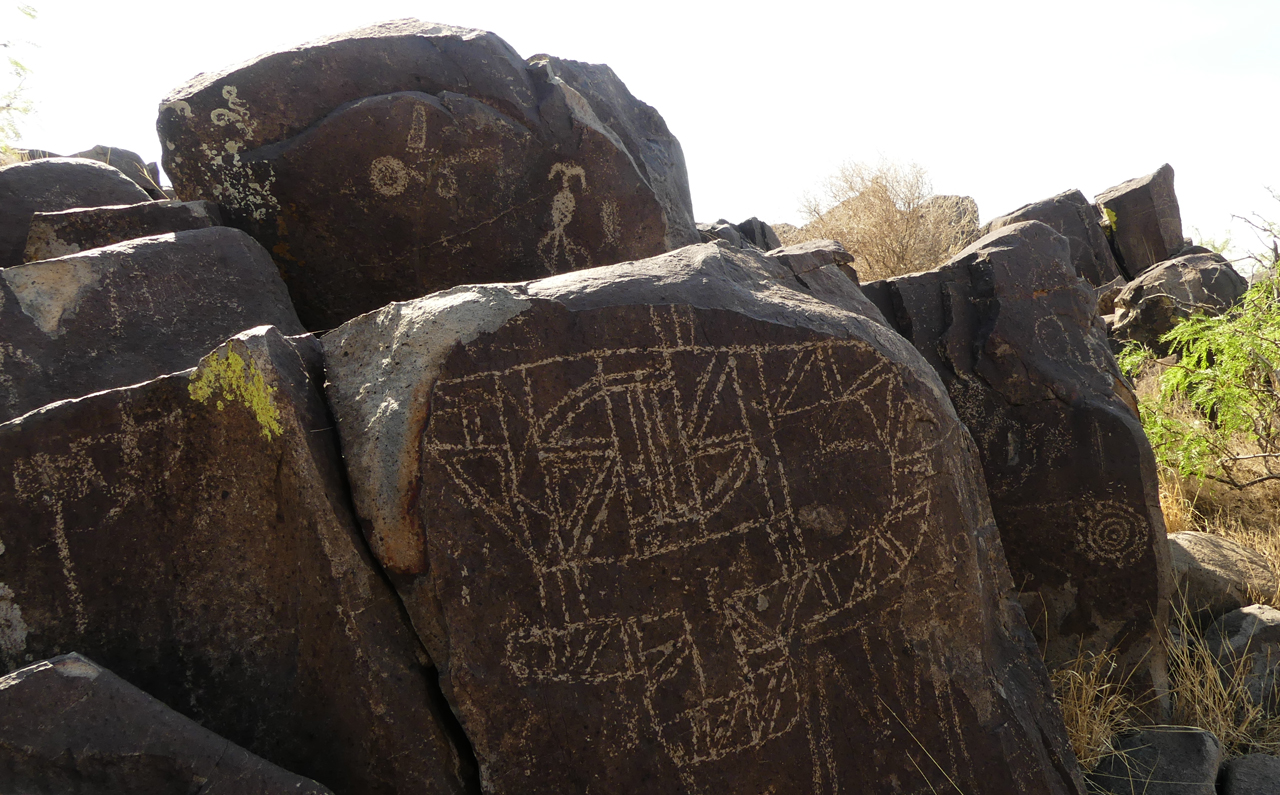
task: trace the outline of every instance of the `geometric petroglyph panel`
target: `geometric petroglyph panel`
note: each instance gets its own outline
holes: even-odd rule
[[[795,792],[845,792],[860,761],[844,744],[891,739],[907,779],[922,785],[909,735],[925,733],[949,759],[947,776],[969,769],[947,681],[928,670],[950,652],[936,639],[907,638],[898,627],[904,577],[911,566],[936,571],[939,545],[950,568],[968,543],[968,529],[955,520],[947,464],[959,444],[904,383],[903,368],[859,340],[835,339],[720,312],[673,307],[620,307],[576,313],[548,304],[453,352],[435,388],[423,443],[422,508],[436,593],[449,637],[452,686],[472,737],[504,736],[489,776],[513,786],[538,759],[554,758],[547,723],[589,736],[607,771],[669,769],[692,792],[702,792],[728,770],[760,764],[758,753],[772,754],[766,779]],[[476,730],[494,704],[524,701],[527,720]],[[937,570],[946,588],[966,587],[967,572]]]

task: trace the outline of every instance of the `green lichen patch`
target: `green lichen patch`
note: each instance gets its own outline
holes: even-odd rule
[[[213,397],[216,401],[216,408],[221,412],[227,403],[239,404],[249,409],[258,421],[263,435],[269,441],[284,432],[280,423],[280,413],[274,401],[275,387],[267,385],[262,374],[252,361],[248,361],[229,347],[221,351],[217,351],[205,358],[192,376],[189,391],[191,399],[204,403]]]
[[[1103,207],[1105,218],[1104,231],[1109,237],[1115,234],[1117,222],[1117,214],[1110,208]]]

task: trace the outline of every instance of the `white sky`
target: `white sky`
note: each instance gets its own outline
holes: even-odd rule
[[[0,38],[25,40],[18,53],[33,71],[26,83],[37,112],[24,122],[21,144],[67,154],[99,143],[134,150],[148,160],[160,159],[154,126],[157,104],[168,91],[201,71],[214,71],[254,56],[379,21],[406,17],[493,30],[525,57],[541,52],[611,65],[636,96],[658,108],[684,147],[697,220],[800,221],[799,200],[846,160],[914,160],[930,172],[936,192],[973,195],[984,220],[1073,187],[1091,195],[1169,162],[1174,166],[1186,233],[1220,238],[1232,228],[1231,215],[1255,212],[1280,220],[1280,208],[1264,187],[1280,187],[1280,0],[1121,0],[1058,2],[1039,0],[880,0],[740,2],[565,0],[558,2],[352,0],[333,4],[240,0],[209,4],[185,0],[31,0],[40,15],[31,23],[6,8],[0,19]],[[1235,223],[1236,245],[1249,248],[1255,241]]]

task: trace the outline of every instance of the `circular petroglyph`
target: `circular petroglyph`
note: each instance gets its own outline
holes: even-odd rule
[[[407,188],[410,178],[408,168],[397,158],[389,156],[383,156],[374,160],[370,167],[370,180],[374,189],[385,196],[391,197],[399,195]]]
[[[1084,509],[1080,516],[1079,537],[1080,543],[1087,556],[1095,562],[1113,565],[1129,563],[1141,553],[1145,545],[1147,523],[1137,512],[1117,502],[1105,501]]]

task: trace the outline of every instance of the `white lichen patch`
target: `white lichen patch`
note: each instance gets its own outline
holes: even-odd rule
[[[32,319],[40,330],[51,338],[57,338],[66,333],[61,324],[73,317],[84,298],[99,287],[108,260],[87,256],[49,260],[1,269],[0,273],[16,297],[23,313]]]

